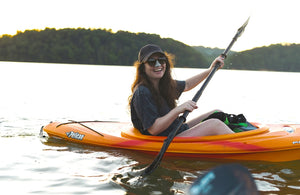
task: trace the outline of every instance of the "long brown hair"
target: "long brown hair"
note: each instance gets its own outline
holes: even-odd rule
[[[167,59],[166,68],[164,76],[160,79],[159,86],[159,91],[157,91],[154,87],[152,83],[146,74],[145,69],[145,64],[137,61],[133,64],[136,68],[136,76],[134,81],[131,87],[132,94],[129,97],[129,106],[132,100],[132,96],[135,90],[138,86],[143,85],[147,87],[151,92],[158,107],[159,108],[161,107],[163,103],[163,99],[165,99],[168,105],[171,109],[175,107],[176,105],[176,100],[177,96],[176,91],[176,83],[174,79],[173,79],[171,75],[171,71],[174,66],[174,56],[171,54],[166,53],[168,52],[164,52],[165,55]]]

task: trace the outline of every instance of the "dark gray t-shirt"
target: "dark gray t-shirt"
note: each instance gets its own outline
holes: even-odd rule
[[[136,128],[144,135],[150,135],[147,129],[151,127],[154,123],[156,119],[165,115],[171,111],[165,99],[162,106],[159,110],[152,95],[150,91],[146,86],[140,85],[135,91],[133,95],[130,107],[131,109],[131,119],[134,126]],[[168,134],[178,126],[179,122],[179,116],[173,123],[165,130],[161,133],[157,136],[168,136]],[[177,85],[177,100],[184,90],[185,86],[185,81],[176,81]],[[189,128],[185,122],[178,131],[177,133],[180,133],[184,131]]]

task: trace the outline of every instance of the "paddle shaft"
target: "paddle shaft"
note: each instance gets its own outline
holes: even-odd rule
[[[186,120],[187,117],[190,112],[186,110],[180,117],[179,120],[179,124],[176,129],[172,131],[164,141],[164,143],[160,152],[155,159],[151,165],[145,169],[144,173],[141,175],[144,175],[151,174],[159,165],[164,155],[170,144],[176,135],[178,131],[182,125]],[[214,66],[212,70],[201,87],[195,95],[192,100],[195,102],[197,102],[204,90],[215,73],[220,66],[220,64],[218,63]]]
[[[187,117],[190,112],[189,111],[185,111],[179,118],[179,124],[176,129],[172,131],[164,141],[163,145],[161,149],[161,150],[152,163],[145,170],[142,175],[142,176],[150,174],[158,167],[164,155],[170,144],[176,135],[178,131],[182,125],[186,120]],[[213,68],[212,70],[201,87],[195,95],[192,100],[195,102],[197,102],[211,79],[220,66],[220,63],[217,63]],[[249,17],[246,22],[239,28],[237,32],[228,46],[221,55],[225,58],[226,58],[227,54],[237,39],[243,32],[248,23],[249,19]]]

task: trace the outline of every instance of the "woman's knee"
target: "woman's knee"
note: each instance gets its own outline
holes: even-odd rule
[[[220,126],[218,125],[223,125],[224,123],[220,120],[216,118],[210,118],[212,119],[208,119],[207,122],[215,126],[217,125]]]
[[[228,126],[218,119],[209,119],[205,121],[197,125],[196,125],[188,130],[183,132],[178,135],[180,137],[185,137],[200,136],[217,135],[234,133],[230,130]]]
[[[214,127],[212,128],[215,132],[215,134],[224,134],[233,133],[233,131],[222,121],[218,119],[213,119],[215,118],[211,119],[210,119],[206,121],[210,124],[208,125]]]

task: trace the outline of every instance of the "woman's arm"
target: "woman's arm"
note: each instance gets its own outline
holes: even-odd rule
[[[197,107],[196,103],[190,100],[178,106],[173,109],[168,113],[162,117],[157,118],[153,124],[149,129],[148,127],[148,132],[153,135],[158,135],[170,126],[178,116],[181,112],[182,113],[187,110],[191,112],[195,109],[197,108]]]
[[[224,57],[220,56],[213,61],[209,69],[206,70],[201,73],[190,78],[186,80],[186,83],[184,91],[188,91],[192,89],[202,82],[209,74],[215,65],[219,62],[221,64],[220,68],[222,68],[224,65]]]

